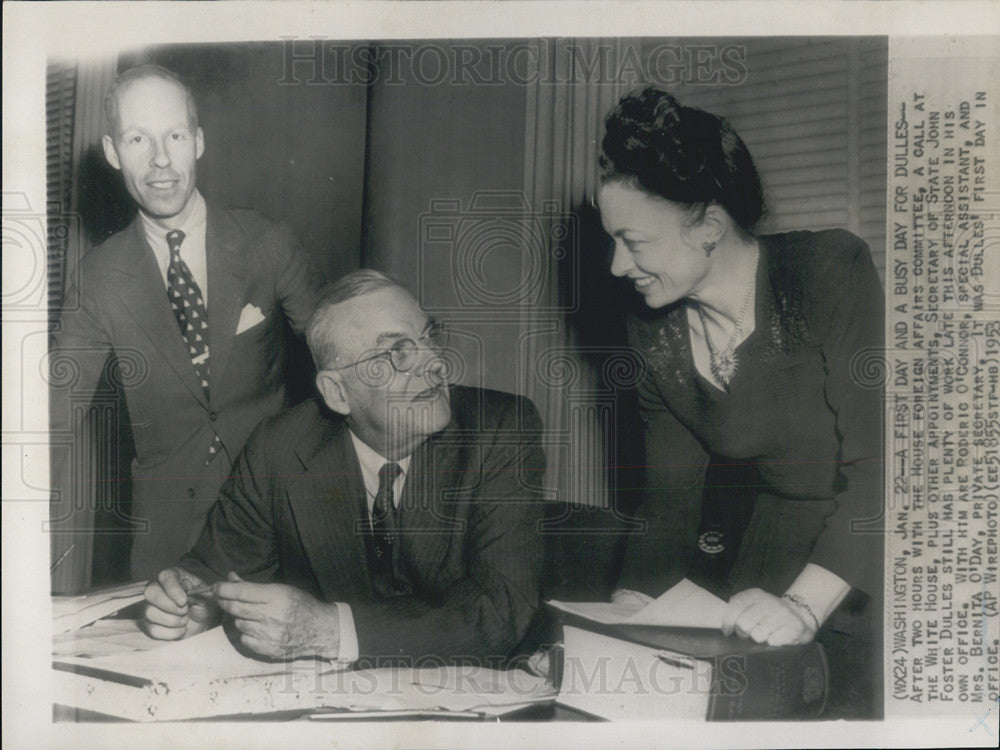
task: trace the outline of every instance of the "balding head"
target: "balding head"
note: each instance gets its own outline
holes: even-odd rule
[[[105,96],[104,104],[107,129],[112,138],[116,138],[120,133],[120,119],[119,115],[120,97],[134,84],[141,81],[153,79],[163,81],[174,85],[182,90],[186,99],[190,129],[194,132],[198,126],[198,118],[196,102],[192,91],[178,76],[171,71],[159,65],[146,64],[127,69],[119,75]]]

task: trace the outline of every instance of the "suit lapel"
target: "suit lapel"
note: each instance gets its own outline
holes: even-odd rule
[[[128,230],[131,234],[127,250],[120,255],[118,262],[118,270],[132,279],[132,284],[123,284],[120,293],[122,303],[162,356],[199,403],[207,407],[204,392],[193,366],[168,298],[162,276],[142,227],[141,218],[137,216]]]
[[[457,429],[453,421],[449,427],[420,446],[414,455],[400,501],[400,538],[404,560],[415,564],[410,567],[422,575],[436,571],[444,557],[452,540],[460,536],[468,519],[456,512],[461,505],[453,495],[462,483],[465,448],[459,446]]]
[[[239,316],[242,308],[245,279],[243,269],[245,259],[241,257],[240,248],[243,237],[228,215],[208,203],[207,208],[206,248],[210,304],[208,313],[210,348],[210,385],[213,389],[221,383],[236,334]]]
[[[324,597],[328,600],[342,599],[349,596],[367,598],[371,593],[371,583],[368,575],[364,536],[366,522],[361,513],[364,491],[360,467],[346,427],[341,423],[322,418],[325,424],[307,436],[295,450],[305,472],[290,485],[289,498],[301,542]]]

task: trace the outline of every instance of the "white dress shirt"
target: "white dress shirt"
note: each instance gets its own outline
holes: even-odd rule
[[[360,464],[367,501],[368,519],[370,524],[375,501],[379,485],[379,473],[383,465],[390,462],[356,436],[353,431],[349,431]],[[337,602],[340,636],[338,661],[355,662],[359,657],[359,646],[352,612],[349,603]],[[394,507],[398,508],[411,460],[411,455],[394,462],[400,466],[401,471],[394,481],[393,488],[393,499]]]
[[[370,521],[379,485],[379,473],[383,465],[391,462],[358,438],[353,432],[349,431],[361,468],[363,481],[365,488]],[[398,508],[402,491],[411,461],[411,455],[394,462],[399,465],[401,471],[393,483],[393,499],[394,507]]]
[[[180,247],[180,255],[188,267],[200,290],[207,309],[208,303],[208,281],[206,244],[207,211],[205,201],[197,190],[192,197],[192,210],[182,226],[176,227],[186,235]],[[146,237],[152,249],[166,289],[168,287],[167,275],[170,262],[170,254],[166,236],[170,230],[164,229],[140,210],[139,215],[141,219]]]

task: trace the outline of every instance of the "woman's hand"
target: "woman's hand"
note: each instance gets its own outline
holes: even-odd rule
[[[750,638],[759,643],[778,646],[809,643],[815,637],[817,626],[812,617],[799,604],[776,596],[754,587],[732,596],[722,618],[722,632],[727,636],[734,633],[743,638]]]

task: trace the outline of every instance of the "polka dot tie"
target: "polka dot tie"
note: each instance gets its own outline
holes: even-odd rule
[[[392,562],[393,556],[392,549],[394,542],[394,517],[395,513],[394,500],[394,482],[402,471],[398,463],[391,462],[383,465],[379,472],[379,486],[372,510],[371,518],[375,557],[378,563],[391,577],[393,573]]]
[[[170,262],[167,274],[167,292],[173,311],[191,358],[191,362],[204,390],[206,399],[210,399],[209,380],[209,349],[207,315],[207,310],[202,293],[194,279],[188,266],[180,255],[180,248],[185,236],[181,230],[173,230],[166,235],[170,256]],[[222,447],[221,440],[215,432],[207,453],[206,465],[216,456]]]

